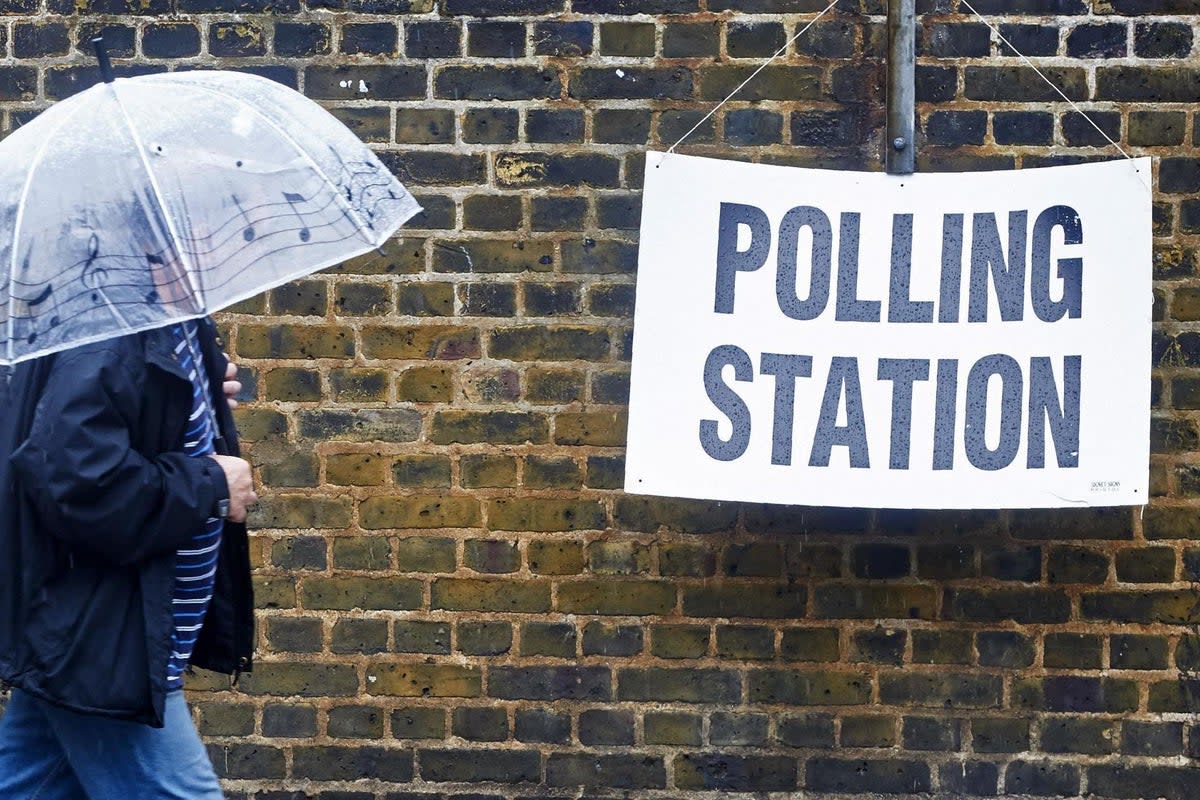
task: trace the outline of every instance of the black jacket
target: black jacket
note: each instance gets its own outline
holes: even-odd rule
[[[167,664],[173,632],[172,600],[176,551],[192,540],[227,489],[223,471],[213,459],[188,457],[183,451],[183,436],[191,409],[192,384],[173,357],[170,329],[163,328],[77,348],[17,366],[10,382],[0,382],[0,679],[46,700],[77,711],[162,726]],[[249,671],[253,639],[252,596],[246,526],[225,522],[213,599],[191,661],[194,665],[226,673]],[[238,454],[232,416],[220,393],[225,367],[210,320],[197,325],[220,431],[218,452]]]

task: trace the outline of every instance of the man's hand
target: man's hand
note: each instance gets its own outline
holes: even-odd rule
[[[229,491],[230,509],[227,519],[234,522],[245,522],[248,509],[256,504],[258,499],[254,491],[250,464],[243,459],[230,456],[212,454],[208,456],[215,460],[221,467],[225,475]]]
[[[242,384],[236,380],[237,368],[235,364],[228,360],[228,356],[226,353],[227,363],[227,367],[223,384],[223,393],[231,410],[238,407],[238,401],[234,398],[242,390]]]

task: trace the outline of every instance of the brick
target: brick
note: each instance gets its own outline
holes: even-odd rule
[[[995,622],[1009,619],[1019,622],[1065,622],[1070,616],[1070,598],[1061,591],[1045,589],[998,589],[992,590],[952,589],[947,592],[946,607],[950,618],[964,621]]]
[[[793,747],[816,748],[829,749],[834,747],[835,741],[833,718],[825,714],[808,713],[800,715],[784,715],[780,717],[777,728],[778,737],[781,743]]]
[[[1200,619],[1200,608],[1196,607],[1193,596],[1186,592],[1156,591],[1144,591],[1136,594],[1113,592],[1088,593],[1081,596],[1081,613],[1084,619],[1095,620],[1109,620],[1123,622],[1178,624],[1196,624]]]
[[[916,663],[968,664],[973,660],[971,633],[965,631],[943,630],[915,630],[913,636],[912,661]]]
[[[584,116],[582,111],[571,109],[530,109],[526,116],[526,133],[528,141],[538,143],[557,143],[582,142],[584,132]],[[534,219],[538,218],[537,210],[539,205],[560,207],[564,205],[564,201],[575,200],[581,207],[587,204],[580,198],[565,198],[548,197],[534,199]],[[569,216],[565,215],[550,217],[550,224],[540,225],[535,223],[534,230],[554,230],[558,224],[570,224]]]
[[[880,701],[890,704],[955,708],[997,708],[1001,705],[1002,683],[998,676],[985,674],[940,673],[914,673],[910,674],[885,674],[880,676]]]
[[[340,529],[350,525],[350,503],[345,500],[295,495],[278,494],[261,498],[257,506],[251,513],[250,520],[258,528],[323,528]]]
[[[1139,23],[1135,25],[1134,54],[1141,58],[1183,58],[1190,54],[1193,43],[1193,32],[1188,25],[1177,22],[1161,22],[1159,23]]]
[[[659,625],[652,628],[652,652],[656,657],[671,659],[693,659],[702,657],[708,653],[710,638],[708,626],[690,625]]]
[[[908,548],[902,546],[881,544],[856,545],[851,552],[851,568],[854,575],[861,578],[887,579],[905,576],[909,574],[911,567],[911,557]]]
[[[481,694],[481,678],[479,669],[451,664],[391,664],[375,663],[367,668],[367,693],[373,695],[413,697],[475,697]]]
[[[1070,30],[1066,38],[1067,54],[1075,58],[1118,58],[1126,55],[1128,32],[1126,25],[1116,23],[1081,24]]]
[[[398,708],[391,713],[390,720],[391,733],[394,738],[401,739],[441,739],[445,734],[445,712],[439,708],[425,708]]]
[[[765,669],[750,671],[748,680],[749,700],[753,703],[775,703],[793,705],[861,705],[867,701],[872,691],[871,680],[868,674],[852,672],[822,671],[803,671]]]
[[[1124,635],[1114,634],[1110,640],[1110,666],[1115,669],[1166,669],[1168,665],[1168,643],[1166,638],[1157,636],[1132,634]]]
[[[1128,721],[1122,725],[1121,746],[1121,753],[1139,756],[1162,756],[1179,755],[1183,748],[1183,727],[1181,723],[1165,723]]]
[[[550,753],[547,759],[546,770],[546,781],[551,786],[599,786],[618,789],[660,789],[666,787],[665,767],[661,757],[629,755],[602,755],[587,753],[560,753]]]
[[[1017,753],[1027,751],[1030,747],[1030,725],[1029,720],[1001,718],[978,718],[971,721],[973,750],[977,753]]]
[[[1164,547],[1128,549],[1118,552],[1116,560],[1117,581],[1139,583],[1171,583],[1175,576],[1176,555],[1174,550]]]
[[[396,56],[398,43],[398,31],[395,25],[390,23],[357,23],[343,25],[340,47],[342,53],[353,55],[383,55]]]
[[[797,788],[797,764],[794,758],[783,756],[746,756],[716,753],[676,755],[674,762],[675,784],[682,789],[732,792],[785,791]]]
[[[1047,578],[1052,583],[1089,583],[1096,584],[1103,583],[1107,580],[1109,569],[1109,560],[1105,554],[1085,548],[1067,547],[1052,548],[1047,563]]]
[[[639,144],[649,141],[652,118],[650,110],[630,109],[600,109],[593,114],[592,140],[598,143],[620,143]],[[597,201],[603,201],[602,197]]]
[[[716,628],[717,635],[716,654],[722,659],[747,660],[756,660],[771,659],[774,655],[774,631],[766,627],[754,626],[727,626],[721,625]]]
[[[532,541],[527,545],[527,558],[530,570],[536,574],[559,575],[577,574],[583,571],[585,561],[582,547],[578,542]]]
[[[593,709],[579,713],[579,739],[582,744],[590,746],[630,746],[634,744],[634,714],[628,711],[601,709]]]
[[[310,576],[301,581],[301,598],[306,608],[342,610],[361,609],[367,610],[410,609],[419,608],[421,604],[421,584],[417,580],[393,578],[357,577],[328,577]]]
[[[636,248],[628,243],[614,240],[595,240],[588,238],[580,241],[564,242],[562,246],[562,268],[565,273],[576,274],[631,274],[636,269]]]
[[[720,38],[720,26],[714,22],[671,21],[663,26],[662,44],[662,53],[665,58],[715,57],[718,53]]]
[[[574,625],[563,623],[550,623],[534,622],[521,625],[521,644],[520,655],[525,656],[545,656],[561,658],[574,658],[577,648],[577,634]]]
[[[568,613],[638,615],[658,615],[668,613],[674,609],[676,592],[673,585],[662,582],[638,581],[609,581],[575,581],[561,583],[558,589],[558,610]]]
[[[905,749],[923,751],[961,751],[960,719],[943,719],[931,717],[915,717],[905,716],[902,721],[902,741]]]
[[[271,703],[264,706],[262,713],[262,735],[274,738],[309,738],[317,735],[317,719],[316,709],[310,706]]]
[[[854,632],[851,638],[849,660],[853,662],[866,662],[899,665],[903,662],[907,639],[906,632],[878,628],[871,630]]]
[[[1103,641],[1100,636],[1085,634],[1061,633],[1046,634],[1044,642],[1044,666],[1055,668],[1097,669],[1101,667]]]
[[[456,22],[445,20],[416,20],[405,22],[403,26],[404,49],[407,57],[429,59],[453,57],[461,53],[460,39],[461,35],[461,26]]]
[[[427,72],[424,67],[406,66],[363,65],[359,66],[310,66],[305,69],[305,80],[306,94],[315,99],[342,100],[353,100],[369,99],[378,101],[423,99],[426,95]],[[367,88],[367,92],[361,92],[363,85]]]
[[[531,39],[535,55],[563,57],[577,57],[590,55],[593,48],[593,24],[589,21],[551,21],[536,22],[531,35]]]
[[[1078,792],[1080,784],[1080,776],[1078,768],[1072,765],[1049,762],[1036,762],[1016,761],[1009,765],[1005,778],[1005,790],[1014,793],[1026,793],[1040,795],[1073,795]]]
[[[865,792],[916,793],[929,791],[931,786],[930,767],[923,762],[894,759],[842,759],[821,757],[810,759],[806,764],[807,788],[817,791],[861,793]]]
[[[275,652],[320,652],[322,645],[322,627],[320,619],[310,618],[271,617],[266,622],[267,640],[271,650]]]
[[[464,456],[460,462],[462,485],[468,488],[516,486],[516,460],[510,457],[492,456]]]
[[[562,90],[561,80],[556,70],[532,67],[490,65],[486,67],[444,67],[436,70],[434,80],[434,97],[441,99],[485,101],[497,100],[550,99],[558,97]]]
[[[212,55],[226,57],[242,57],[266,55],[266,32],[260,25],[241,23],[217,23],[209,27],[209,51]]]
[[[617,542],[595,542],[588,546],[587,552],[589,569],[592,573],[621,575],[644,574],[650,572],[651,560],[651,551],[649,547],[633,542],[619,541]]]
[[[1026,67],[979,67],[969,66],[964,69],[964,91],[966,98],[973,100],[992,101],[1016,100],[1029,102],[1059,100],[1059,95],[1039,76],[1031,69]],[[1071,99],[1076,101],[1089,99],[1084,69],[1051,67],[1042,69],[1050,81]]]
[[[502,655],[511,649],[513,639],[512,626],[502,622],[460,622],[457,627],[457,646],[460,651],[469,655]]]
[[[601,55],[634,57],[655,55],[655,25],[651,23],[627,22],[600,23],[599,30],[599,46]]]
[[[1162,797],[1166,800],[1187,800],[1195,791],[1195,776],[1192,767],[1148,766],[1119,764],[1115,765],[1099,765],[1086,767],[1089,790],[1099,796],[1130,799],[1148,796]]]
[[[639,701],[701,703],[736,703],[740,701],[741,687],[738,673],[729,670],[703,669],[632,668],[619,671],[617,699],[624,701]]]
[[[611,673],[607,667],[586,667],[564,666],[560,667],[493,667],[489,675],[489,695],[502,699],[555,700],[563,699],[601,701],[610,700],[612,696]]]
[[[384,715],[380,709],[367,706],[342,706],[330,710],[328,724],[328,734],[334,738],[369,739],[382,739],[384,726]]]
[[[1046,677],[1041,682],[1042,702],[1046,710],[1068,712],[1112,712],[1132,710],[1138,706],[1137,685],[1131,681],[1105,678],[1093,678],[1064,676]]]
[[[1083,717],[1057,717],[1042,721],[1040,737],[1040,750],[1049,753],[1076,753],[1094,755],[1101,755],[1115,752],[1118,739],[1116,721]]]
[[[219,778],[246,779],[278,777],[284,773],[284,751],[278,748],[258,745],[215,745],[210,756]]]
[[[783,630],[780,646],[780,654],[785,660],[800,661],[825,662],[838,660],[840,650],[838,630],[832,628],[788,628]]]
[[[743,146],[766,145],[782,142],[783,117],[780,113],[755,109],[740,109],[726,112],[724,124],[725,141],[733,145]]]
[[[932,589],[921,587],[854,585],[819,585],[814,592],[814,615],[820,618],[891,619],[932,619],[936,613],[937,599]]]
[[[804,587],[755,584],[751,585],[727,584],[684,589],[683,604],[684,612],[690,616],[729,617],[775,617],[792,618],[805,616],[807,593]]]
[[[527,442],[542,442],[547,440],[549,427],[545,416],[529,413],[511,412],[439,411],[434,416],[430,440],[436,444],[487,442],[495,444],[519,444]]]
[[[635,625],[612,625],[597,620],[588,623],[583,629],[582,652],[583,656],[596,655],[614,657],[631,657],[643,651],[643,629]]]
[[[1096,74],[1096,100],[1147,101],[1157,103],[1180,103],[1193,102],[1200,87],[1200,70],[1179,68],[1170,69],[1126,66],[1098,67]]]
[[[452,734],[470,741],[504,741],[508,736],[508,725],[507,712],[501,708],[489,708],[468,707],[455,709],[452,714]]]
[[[568,489],[579,485],[582,475],[579,465],[573,460],[566,458],[544,458],[531,456],[526,462],[525,469],[524,484],[530,488],[559,488]]]
[[[277,21],[274,26],[274,50],[277,55],[285,57],[304,57],[328,54],[331,50],[331,33],[328,26],[318,23],[298,23]]]
[[[702,718],[698,715],[679,712],[646,712],[643,721],[645,741],[647,745],[680,745],[699,746],[702,742]]]
[[[531,531],[566,531],[604,529],[606,523],[605,510],[597,501],[526,497],[528,498],[501,498],[488,501],[487,513],[490,526],[496,530]]]
[[[422,778],[429,781],[522,783],[539,780],[541,768],[541,759],[537,751],[512,749],[506,750],[430,750],[419,750],[417,757]]]
[[[522,581],[455,579],[444,578],[433,581],[431,607],[436,609],[533,613],[550,611],[550,592],[548,583],[540,581]]]
[[[479,504],[474,498],[439,495],[413,495],[409,496],[378,496],[365,499],[360,505],[360,524],[366,529],[477,527],[481,521]]]
[[[285,662],[266,662],[260,661],[255,664],[253,673],[244,675],[239,683],[243,692],[254,695],[325,697],[346,697],[355,695],[359,687],[357,672],[354,666],[342,664],[316,664]]]
[[[840,742],[843,747],[881,748],[893,747],[896,743],[896,718],[892,717],[872,715],[843,717],[840,738]]]
[[[630,99],[677,100],[691,99],[693,95],[693,77],[691,71],[682,67],[671,68],[639,67],[622,67],[620,76],[611,68],[585,68],[571,74],[568,87],[568,96],[577,100]]]
[[[441,622],[414,621],[397,621],[393,623],[394,648],[395,652],[410,652],[449,655],[451,637],[449,624]]]
[[[571,733],[571,721],[569,715],[540,708],[516,710],[514,735],[517,741],[532,743],[541,743],[564,744],[570,741]]]

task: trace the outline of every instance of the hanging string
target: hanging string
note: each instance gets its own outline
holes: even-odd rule
[[[960,0],[960,2],[997,35],[1001,42],[1007,46],[1015,53],[1064,100],[1091,125],[1123,156],[1130,161],[1135,160],[1095,122],[1092,117],[1083,110],[1072,100],[1048,77],[1033,62],[1010,43],[1000,30],[974,8],[968,0]]]
[[[827,7],[823,10],[773,54],[767,61],[762,64],[747,78],[714,107],[698,122],[682,136],[667,151],[668,155],[673,153],[676,148],[736,95],[764,69],[784,54],[790,45],[798,39],[835,6],[841,0],[832,0]]]

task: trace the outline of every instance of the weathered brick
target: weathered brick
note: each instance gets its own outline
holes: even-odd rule
[[[573,581],[560,583],[558,590],[558,610],[568,613],[630,615],[660,615],[669,613],[675,608],[676,591],[674,586],[665,582],[604,580],[606,581]]]
[[[481,694],[481,675],[477,668],[460,666],[455,664],[393,664],[375,663],[367,668],[366,692],[372,695],[415,697],[475,697]]]
[[[375,610],[420,608],[422,594],[420,582],[412,579],[363,577],[325,577],[311,576],[301,581],[301,598],[306,608],[346,610],[354,609]]]
[[[495,667],[490,670],[488,691],[491,696],[502,699],[556,700],[563,699],[606,701],[612,698],[611,675],[607,667]]]
[[[443,578],[433,581],[431,607],[437,609],[536,613],[550,611],[550,586],[546,581],[519,581],[456,579]]]
[[[478,501],[470,497],[440,495],[378,496],[364,499],[359,507],[360,523],[366,529],[401,528],[438,528],[477,527],[482,520]]]

